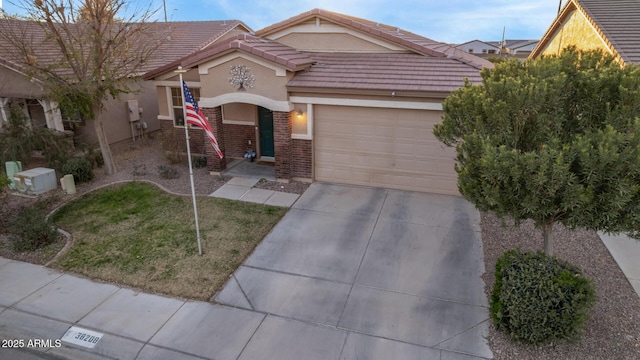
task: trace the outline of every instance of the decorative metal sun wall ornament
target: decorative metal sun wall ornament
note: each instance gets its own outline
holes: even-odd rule
[[[246,91],[247,88],[253,88],[255,79],[254,75],[250,74],[251,69],[244,65],[231,65],[231,76],[229,79],[231,86],[236,87],[240,91]]]

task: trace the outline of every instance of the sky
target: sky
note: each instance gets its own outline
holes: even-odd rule
[[[397,27],[437,41],[458,44],[473,40],[494,41],[501,40],[505,28],[505,39],[540,39],[557,14],[559,0],[354,0],[186,0],[165,0],[168,21],[224,20],[241,20],[254,31],[312,9],[319,8],[366,19]],[[8,14],[15,14],[20,10],[9,2],[21,0],[0,0],[0,4]],[[164,21],[163,0],[150,0],[151,4],[158,9],[157,20]],[[150,1],[138,0],[124,0],[146,5]]]

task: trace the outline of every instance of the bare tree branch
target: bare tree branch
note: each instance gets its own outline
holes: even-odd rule
[[[99,114],[104,110],[104,103],[110,97],[117,98],[120,94],[134,92],[139,79],[139,74],[147,70],[146,66],[167,35],[154,26],[152,19],[157,10],[149,8],[131,9],[128,0],[18,0],[12,3],[29,15],[21,18],[0,19],[0,45],[8,50],[0,58],[13,64],[30,77],[42,81],[51,99],[58,102],[63,108],[74,113],[79,111],[84,117],[95,119],[95,128],[108,172],[113,173],[115,168]]]

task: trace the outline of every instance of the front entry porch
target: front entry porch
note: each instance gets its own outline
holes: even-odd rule
[[[247,160],[235,159],[227,164],[227,169],[222,172],[221,175],[225,176],[245,178],[253,178],[260,179],[264,178],[265,180],[274,181],[276,180],[276,175],[275,168],[272,163],[270,164],[260,161],[251,162]]]

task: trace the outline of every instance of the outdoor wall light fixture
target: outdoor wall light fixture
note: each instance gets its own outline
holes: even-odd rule
[[[303,115],[303,112],[301,110],[297,110],[296,114],[298,119],[302,119]]]

